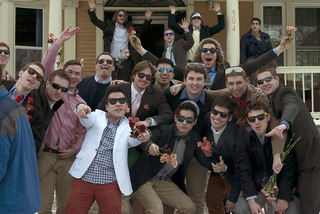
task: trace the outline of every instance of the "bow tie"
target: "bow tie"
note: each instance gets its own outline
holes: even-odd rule
[[[179,140],[178,141],[182,139],[186,140],[184,141],[189,141],[191,138],[191,136],[187,135],[184,135],[180,136],[175,136],[175,139]]]
[[[200,31],[200,27],[195,27],[193,28]]]

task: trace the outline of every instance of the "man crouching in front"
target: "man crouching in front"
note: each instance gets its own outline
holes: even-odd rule
[[[82,103],[77,105],[75,112],[79,117],[80,122],[87,130],[86,136],[81,149],[76,158],[69,172],[74,177],[71,191],[67,200],[66,211],[67,214],[80,214],[85,213],[87,214],[95,199],[96,200],[101,214],[121,214],[121,192],[125,195],[130,195],[132,191],[127,161],[128,148],[137,146],[143,141],[147,141],[150,136],[148,131],[140,135],[138,139],[130,138],[131,129],[128,120],[125,116],[128,106],[127,100],[121,89],[113,87],[109,87],[106,93],[107,99],[105,106],[107,112],[99,110],[91,111],[90,107]]]

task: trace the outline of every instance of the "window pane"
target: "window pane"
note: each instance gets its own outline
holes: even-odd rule
[[[296,66],[320,66],[320,51],[319,53],[320,45],[320,8],[295,8],[295,19],[297,31],[295,32],[296,46]]]
[[[25,46],[42,47],[43,18],[42,13],[42,9],[38,9],[20,8],[16,7],[16,28],[15,33],[16,31],[15,40],[15,45],[21,46]]]
[[[16,48],[15,50],[16,54],[15,66],[16,74],[16,78],[18,78],[18,72],[27,64],[34,61],[37,61],[41,62],[41,61],[43,54],[42,48],[41,50],[37,50],[23,49]]]
[[[283,28],[282,23],[282,7],[280,6],[264,6],[263,9],[263,24],[264,28],[262,31],[269,34],[271,41],[272,45],[274,48],[278,46],[283,36],[282,33]],[[280,56],[276,58],[276,60],[279,66],[284,66],[283,55],[282,53]]]

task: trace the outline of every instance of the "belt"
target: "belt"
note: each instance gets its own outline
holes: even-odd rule
[[[48,149],[44,149],[43,151],[45,152],[54,153],[58,153],[58,150]]]

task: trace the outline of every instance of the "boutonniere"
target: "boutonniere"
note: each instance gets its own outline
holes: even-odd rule
[[[236,97],[238,98],[234,98],[234,100],[236,103],[236,105],[239,109],[239,114],[241,115],[239,115],[241,119],[245,119],[246,117],[246,108],[248,105],[248,104],[245,100],[241,101],[240,102],[240,98]]]
[[[33,106],[30,104],[34,101],[33,100],[31,97],[26,98],[28,99],[27,106],[26,104],[26,109],[27,113],[32,110],[33,110]],[[18,102],[20,105],[23,98],[20,94],[15,100],[17,102]],[[29,121],[33,118],[32,117],[31,115],[28,115],[28,119]]]
[[[144,107],[145,110],[148,110],[149,108],[149,104],[145,104]]]

